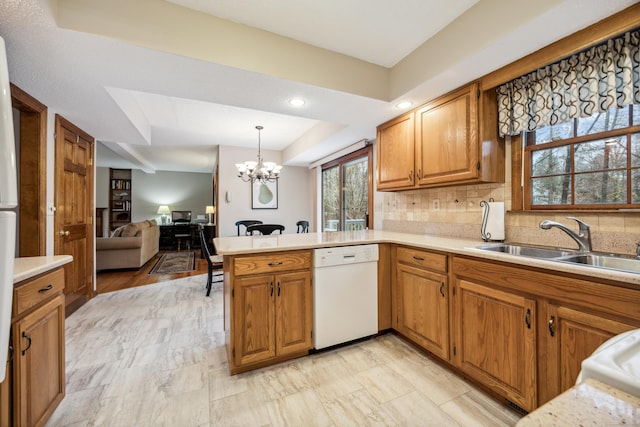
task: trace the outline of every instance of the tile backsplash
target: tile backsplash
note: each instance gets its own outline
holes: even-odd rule
[[[511,195],[509,182],[502,184],[487,184],[383,193],[382,220],[383,229],[387,230],[420,234],[428,234],[475,239],[482,243],[481,236],[482,209],[479,202],[492,198],[498,202],[504,202],[507,211],[505,217],[506,241],[539,245],[577,248],[575,242],[559,229],[541,230],[538,225],[544,218],[562,223],[577,231],[577,224],[566,216],[575,216],[590,224],[593,249],[597,251],[636,255],[636,242],[640,242],[640,212],[579,213],[575,214],[561,213],[511,212]]]

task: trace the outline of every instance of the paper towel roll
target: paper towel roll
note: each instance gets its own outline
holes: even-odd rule
[[[483,217],[487,217],[486,226],[484,231],[486,236],[491,240],[505,240],[504,213],[504,202],[487,202],[483,208],[484,210],[488,209],[488,215],[483,212]]]

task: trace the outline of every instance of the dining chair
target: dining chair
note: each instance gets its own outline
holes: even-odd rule
[[[247,229],[246,228],[247,227],[253,225],[259,224],[263,224],[263,222],[259,220],[240,220],[235,223],[235,224],[237,228],[237,235],[239,236],[243,235],[247,235],[249,234]],[[243,234],[240,233],[240,227],[244,225],[245,229],[245,233]]]
[[[275,230],[279,231],[279,234],[282,234],[285,228],[283,225],[275,224],[254,224],[256,225],[251,225],[247,227],[247,235],[252,235],[256,232],[263,235],[271,235]]]
[[[199,232],[200,234],[201,244],[204,255],[208,265],[208,270],[206,288],[206,296],[210,296],[211,289],[214,282],[213,275],[214,270],[219,270],[223,268],[223,255],[217,255],[215,245],[212,239],[206,239],[204,229],[201,228]],[[223,275],[217,275],[217,279],[215,282],[223,281]]]
[[[309,221],[303,220],[301,220],[296,223],[297,229],[297,233],[308,233]]]

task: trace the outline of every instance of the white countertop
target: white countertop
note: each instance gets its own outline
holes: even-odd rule
[[[14,264],[14,283],[20,282],[59,267],[72,261],[73,257],[69,255],[59,255],[57,256],[47,256],[25,257],[16,258]]]
[[[489,244],[479,239],[465,239],[419,234],[414,234],[377,230],[360,230],[360,231],[326,232],[291,234],[278,234],[263,236],[220,237],[214,239],[217,253],[223,255],[235,255],[290,250],[311,249],[325,247],[354,245],[374,243],[386,243],[403,244],[420,248],[458,254],[534,267],[544,269],[583,275],[595,278],[618,281],[631,284],[634,289],[640,289],[640,274],[618,271],[533,258],[477,249],[477,246]]]

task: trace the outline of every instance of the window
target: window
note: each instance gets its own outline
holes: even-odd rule
[[[373,181],[372,172],[372,150],[370,145],[353,153],[328,163],[322,166],[322,231],[349,231],[367,228],[372,224],[370,216],[372,209]]]
[[[640,207],[640,104],[614,107],[587,117],[572,119],[564,123],[543,127],[525,134],[525,207],[532,209],[612,209]]]

